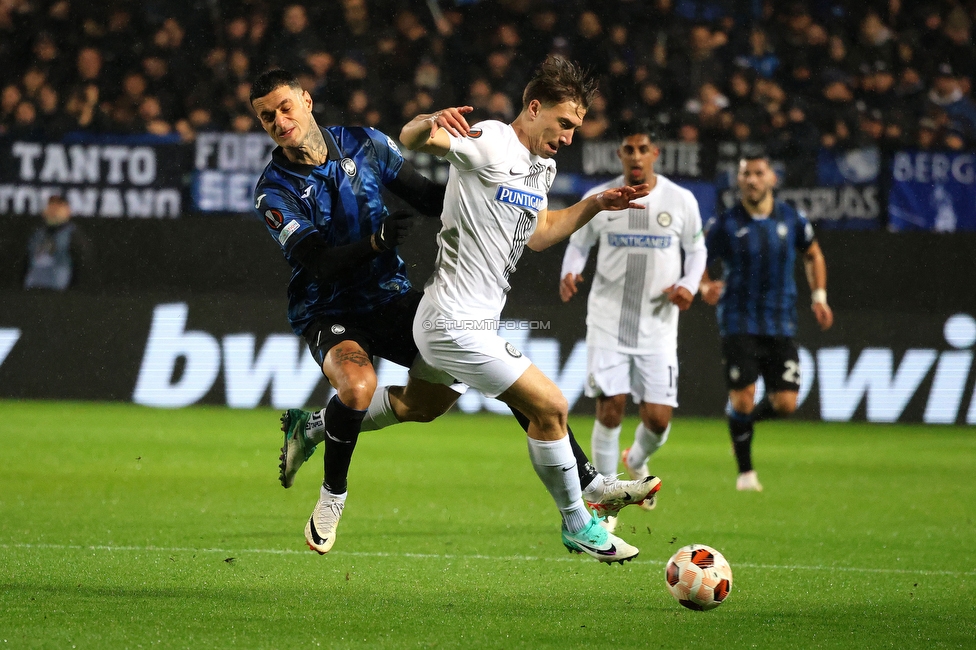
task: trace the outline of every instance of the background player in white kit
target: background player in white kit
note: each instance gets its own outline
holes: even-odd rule
[[[628,392],[639,406],[640,419],[632,446],[623,452],[622,461],[631,479],[648,475],[647,460],[668,438],[673,407],[677,407],[677,334],[678,312],[690,308],[706,265],[706,252],[698,203],[692,193],[652,170],[661,151],[647,132],[625,136],[617,152],[624,174],[590,190],[586,197],[623,184],[649,184],[650,194],[635,201],[646,209],[621,212],[602,212],[571,236],[564,257],[559,288],[562,301],[567,302],[575,295],[592,245],[598,244],[596,271],[588,299],[587,322],[588,373],[585,395],[596,398],[596,416],[592,437],[592,459],[599,473],[615,475],[620,454],[619,439]],[[643,503],[646,509],[654,508],[654,496]],[[608,527],[613,530],[616,518],[607,518]],[[686,254],[682,274],[681,250]]]
[[[409,148],[443,157],[451,163],[435,270],[427,285],[414,322],[414,336],[422,357],[437,368],[520,411],[527,419],[528,447],[533,466],[562,513],[562,543],[572,552],[585,553],[604,562],[622,562],[636,556],[639,550],[604,530],[584,506],[574,455],[567,434],[568,403],[556,385],[513,346],[496,333],[509,286],[508,280],[525,246],[540,251],[568,237],[602,210],[641,209],[634,201],[647,193],[647,186],[613,188],[591,196],[564,210],[548,210],[547,194],[556,172],[552,159],[561,146],[570,144],[596,88],[594,83],[573,64],[559,57],[548,57],[524,90],[522,110],[511,125],[489,120],[470,128],[463,116],[471,107],[452,108],[415,118],[401,129],[400,141]],[[652,477],[642,484],[645,492],[636,498],[638,502],[657,490],[661,481]]]

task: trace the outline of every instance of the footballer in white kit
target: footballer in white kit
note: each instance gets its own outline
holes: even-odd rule
[[[595,92],[595,82],[576,65],[560,57],[549,56],[524,89],[522,110],[511,124],[487,120],[470,128],[463,116],[471,107],[451,108],[415,118],[401,129],[400,141],[410,149],[438,155],[451,163],[438,242],[439,250],[434,271],[416,314],[412,331],[421,355],[430,365],[508,404],[527,434],[530,461],[562,515],[562,544],[571,552],[587,554],[605,563],[621,562],[637,557],[638,549],[603,529],[599,518],[614,515],[622,506],[643,501],[659,489],[660,480],[653,476],[626,484],[597,473],[574,443],[567,424],[568,404],[558,387],[512,345],[498,334],[499,319],[510,287],[509,280],[526,245],[539,252],[563,240],[603,210],[641,209],[633,200],[644,196],[649,188],[640,185],[612,188],[560,210],[549,210],[547,196],[556,171],[551,159],[561,147],[569,145]],[[605,497],[616,494],[611,504]]]
[[[452,163],[445,198],[445,206],[461,206],[457,210],[445,208],[438,240],[439,249],[434,272],[427,284],[414,323],[414,335],[423,357],[455,377],[470,377],[472,384],[488,397],[497,397],[514,383],[532,363],[497,333],[499,320],[510,287],[509,280],[528,240],[535,231],[539,212],[548,206],[547,194],[555,174],[555,162],[532,154],[520,143],[511,125],[489,120],[473,126],[466,137],[450,137],[451,150],[443,157]],[[468,351],[463,356],[458,354],[459,348]]]
[[[586,324],[588,359],[586,396],[597,398],[597,415],[593,435],[593,459],[600,473],[615,473],[619,456],[619,433],[628,393],[640,407],[641,421],[635,436],[635,444],[624,453],[623,462],[630,475],[647,475],[646,459],[667,440],[672,409],[677,406],[677,330],[679,310],[687,308],[697,291],[707,258],[698,203],[691,192],[652,170],[659,150],[647,133],[625,136],[618,152],[625,174],[590,190],[588,196],[625,183],[649,183],[653,187],[647,196],[637,200],[645,209],[600,213],[571,236],[563,261],[560,291],[564,302],[574,294],[592,246],[598,245],[596,269],[588,300]]]

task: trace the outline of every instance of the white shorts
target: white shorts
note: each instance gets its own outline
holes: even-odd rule
[[[591,398],[618,395],[630,393],[635,403],[643,402],[678,407],[677,392],[678,368],[676,351],[669,353],[659,353],[642,355],[622,353],[612,349],[587,347],[587,382],[584,393]]]
[[[446,385],[462,396],[469,387],[447,373],[435,368],[425,361],[422,355],[418,354],[409,369],[408,374],[409,377],[432,384]]]
[[[498,335],[497,328],[480,328],[482,323],[470,321],[457,322],[443,313],[425,296],[418,307],[413,325],[413,335],[421,356],[429,365],[478,390],[487,397],[494,398],[507,390],[531,365],[531,361],[511,344]]]

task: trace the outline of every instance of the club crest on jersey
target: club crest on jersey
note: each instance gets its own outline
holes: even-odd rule
[[[522,353],[513,345],[509,342],[505,342],[505,349],[508,354],[514,358],[518,358],[522,357]]]
[[[540,195],[520,189],[504,185],[497,186],[494,200],[536,213],[543,207],[544,197]]]
[[[357,168],[355,162],[350,158],[344,158],[339,162],[340,166],[347,176],[351,177],[355,176],[357,172]]]
[[[336,335],[341,335],[346,331],[345,327],[339,324],[336,324],[331,327],[331,332]]]
[[[666,228],[671,225],[673,220],[671,215],[667,212],[662,212],[657,215],[657,221],[660,226]]]
[[[477,127],[471,127],[468,132],[467,137],[473,139],[479,138],[483,132],[481,128]]]
[[[387,142],[389,147],[398,154],[402,155],[398,147],[394,141],[388,136],[387,137]]]
[[[279,210],[271,208],[265,211],[264,216],[266,222],[269,227],[277,231],[283,226],[283,215]]]
[[[783,223],[779,223],[776,228],[777,235],[782,239],[786,238],[788,234],[788,229],[787,225]]]

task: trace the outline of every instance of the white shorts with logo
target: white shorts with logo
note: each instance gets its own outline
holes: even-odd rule
[[[418,307],[413,325],[413,335],[420,354],[427,363],[437,369],[493,398],[506,391],[531,365],[531,361],[511,344],[497,334],[497,328],[484,327],[482,322],[466,321],[456,321],[443,313],[425,296]]]
[[[590,398],[619,395],[630,393],[635,403],[643,402],[677,407],[677,387],[678,373],[677,352],[646,354],[629,354],[610,349],[587,346],[587,382],[584,393]]]

